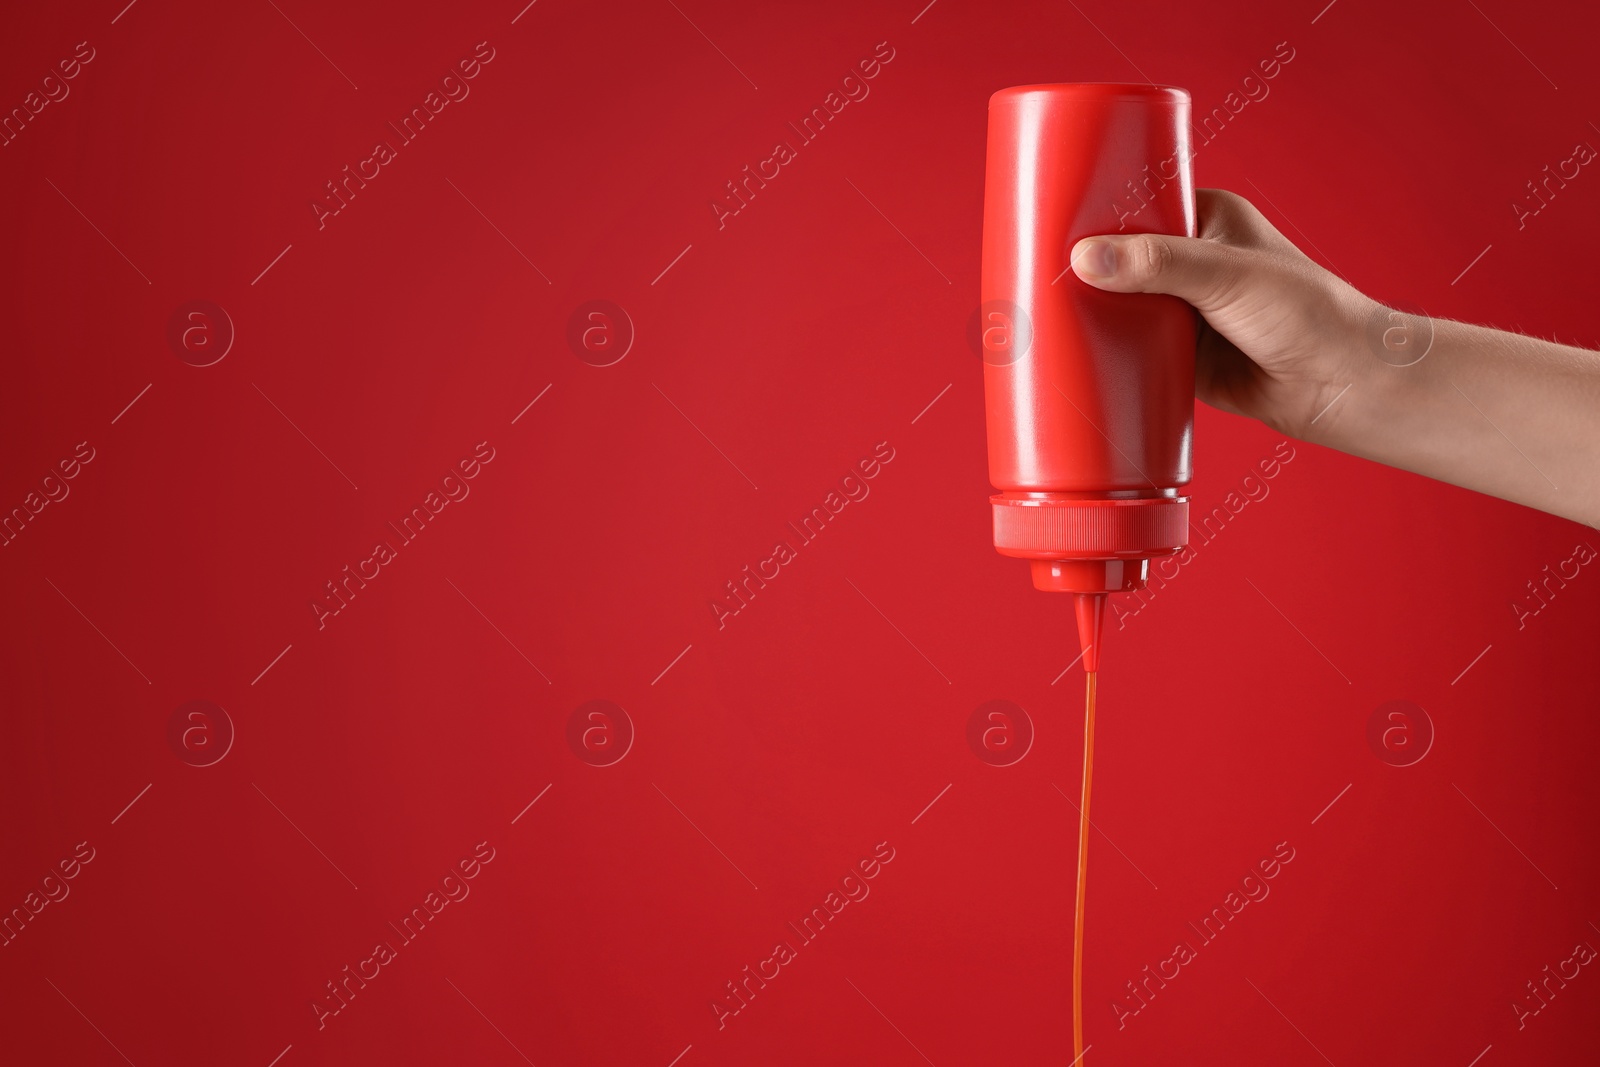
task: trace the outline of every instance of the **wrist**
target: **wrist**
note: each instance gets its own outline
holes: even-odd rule
[[[1392,311],[1352,289],[1323,304],[1320,314],[1309,315],[1302,334],[1308,341],[1306,348],[1294,362],[1293,391],[1287,403],[1273,405],[1284,414],[1278,421],[1268,420],[1275,429],[1297,439],[1348,452],[1350,441],[1369,431],[1362,428],[1361,411],[1353,411],[1352,396],[1388,386],[1378,371],[1412,358],[1403,352],[1408,336],[1390,322]]]
[[[1306,440],[1347,453],[1393,464],[1399,452],[1405,451],[1404,428],[1435,391],[1429,387],[1438,370],[1436,322],[1424,314],[1399,310],[1365,298],[1367,305],[1331,352],[1316,411],[1306,426]]]

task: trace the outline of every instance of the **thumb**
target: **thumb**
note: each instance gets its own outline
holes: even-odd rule
[[[1181,298],[1203,312],[1217,311],[1227,303],[1247,268],[1238,250],[1213,240],[1156,234],[1095,236],[1082,239],[1072,249],[1070,263],[1077,276],[1086,283],[1107,291],[1169,294]]]

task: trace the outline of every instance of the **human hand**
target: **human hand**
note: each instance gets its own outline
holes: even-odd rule
[[[1078,241],[1071,253],[1071,266],[1082,281],[1106,291],[1171,294],[1195,306],[1203,317],[1197,348],[1196,397],[1219,409],[1259,419],[1280,432],[1301,439],[1316,440],[1315,422],[1351,380],[1363,347],[1366,324],[1380,305],[1306,257],[1245,199],[1225,190],[1201,189],[1196,192],[1199,238],[1144,234],[1095,236]]]

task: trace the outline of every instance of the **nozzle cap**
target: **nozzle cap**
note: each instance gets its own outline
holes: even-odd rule
[[[1147,579],[1149,559],[1031,560],[1031,571],[1034,587],[1044,591],[1089,594],[1133,591],[1144,587]]]

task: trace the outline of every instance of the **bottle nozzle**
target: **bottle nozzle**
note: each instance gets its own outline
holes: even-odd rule
[[[1115,592],[1130,592],[1145,586],[1149,559],[1036,560],[1031,563],[1033,584],[1037,589],[1073,594],[1085,672],[1097,672],[1099,667],[1098,648],[1103,630],[1103,622],[1108,594]]]
[[[1094,673],[1098,671],[1098,657],[1107,593],[1080,593],[1075,595],[1076,618],[1082,653],[1082,661],[1085,672]]]

